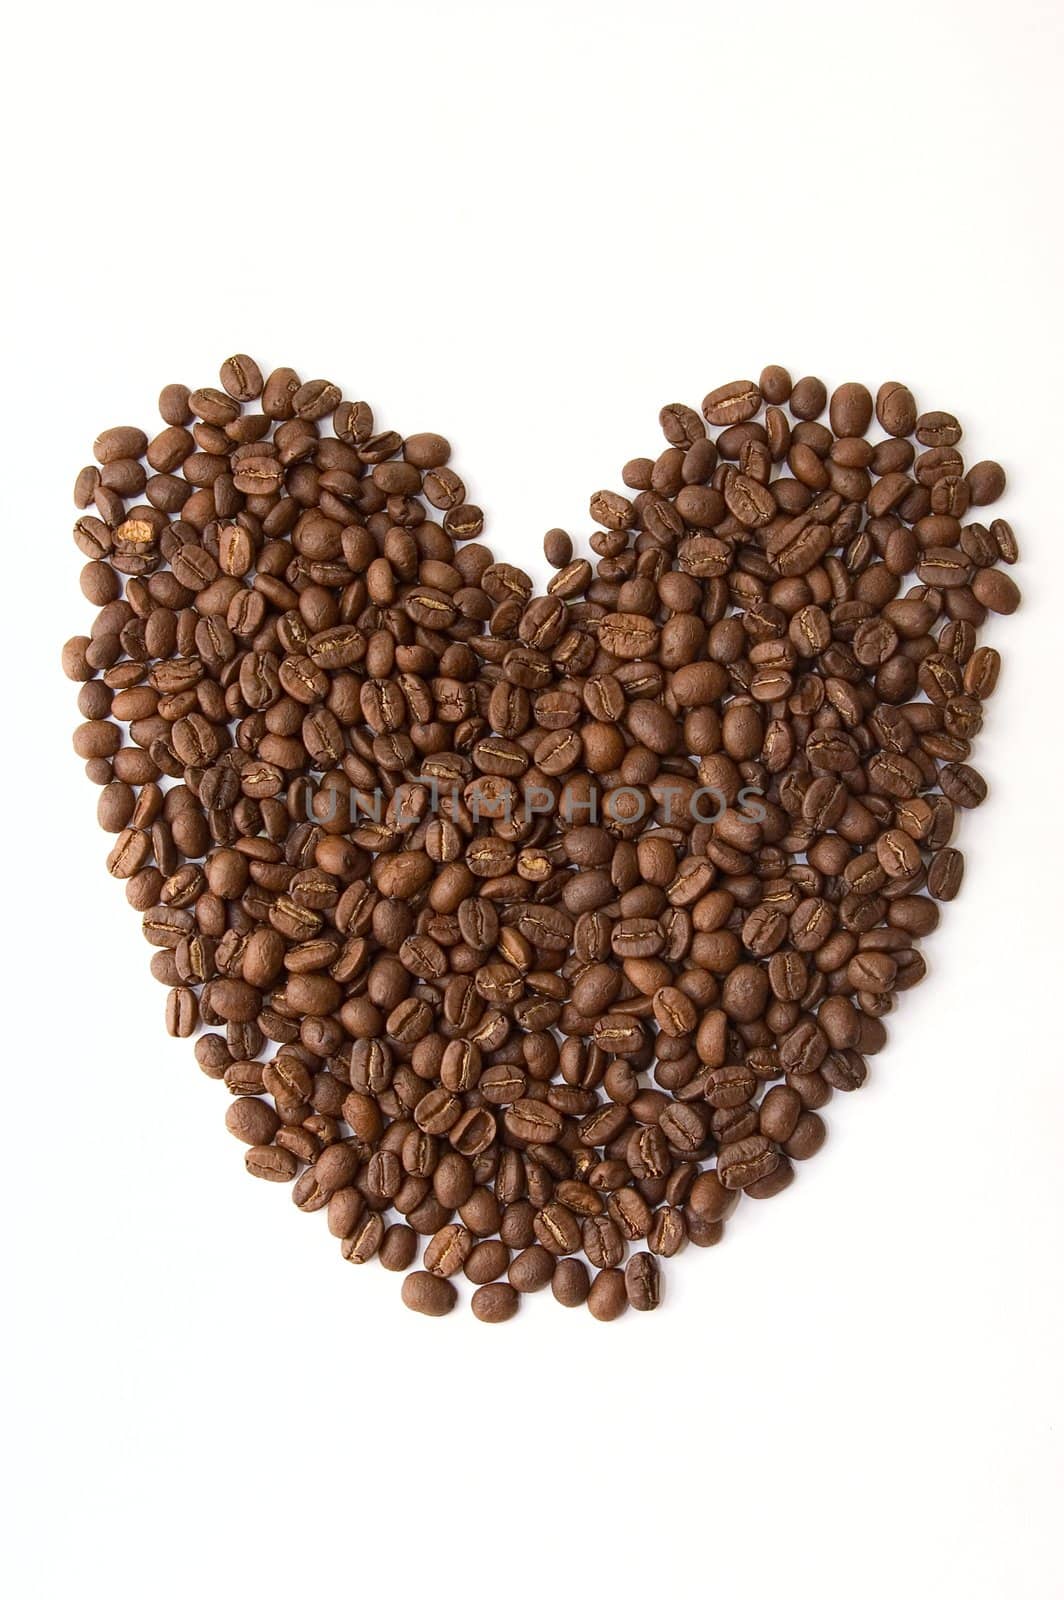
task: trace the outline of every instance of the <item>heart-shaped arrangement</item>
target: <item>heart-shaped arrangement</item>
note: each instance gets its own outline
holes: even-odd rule
[[[91,635],[68,641],[64,668],[81,686],[75,748],[101,789],[99,821],[115,838],[107,866],[142,916],[172,1035],[195,1033],[198,1064],[232,1093],[226,1119],[254,1176],[290,1183],[301,1210],[324,1210],[346,1260],[408,1270],[405,1304],[434,1316],[452,1309],[463,1272],[477,1317],[501,1322],[539,1287],[604,1319],[659,1304],[659,1258],[717,1242],[740,1197],[774,1196],[823,1142],[825,1102],[862,1084],[896,995],[925,975],[916,945],[960,886],[962,856],[951,846],[956,808],[979,804],[986,786],[967,762],[1000,661],[975,638],[989,611],[1012,612],[1020,593],[999,565],[1017,558],[1009,524],[964,519],[1005,487],[996,462],[964,468],[954,416],[919,410],[904,385],[826,387],[776,367],[659,414],[667,448],[623,468],[631,497],[603,489],[590,497],[592,565],[557,528],[544,541],[555,575],[540,596],[523,570],[493,558],[442,436],[375,431],[373,412],[330,384],[233,356],[213,389],[164,388],[156,436],[126,425],[101,433],[76,485],[83,592],[99,609]]]

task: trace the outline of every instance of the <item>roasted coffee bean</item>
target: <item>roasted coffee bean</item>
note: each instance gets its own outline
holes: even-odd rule
[[[629,1306],[625,1275],[618,1267],[611,1267],[597,1273],[591,1285],[586,1304],[593,1317],[600,1321],[615,1321]]]
[[[263,379],[261,371],[255,361],[249,356],[242,354],[235,354],[222,363],[220,374],[220,382],[228,394],[238,401],[249,402],[258,398],[263,389]]]
[[[466,1228],[459,1224],[449,1224],[437,1232],[429,1242],[424,1254],[424,1265],[427,1270],[443,1277],[453,1276],[463,1268],[473,1244],[472,1236]]]
[[[226,1112],[226,1126],[233,1135],[248,1145],[269,1145],[279,1126],[279,1118],[271,1106],[265,1100],[246,1096],[234,1100]]]
[[[717,1169],[721,1181],[727,1189],[740,1189],[771,1174],[779,1163],[779,1152],[771,1141],[760,1135],[740,1139],[724,1146],[719,1155]]]
[[[299,1163],[296,1157],[288,1151],[273,1145],[257,1145],[248,1150],[245,1159],[245,1166],[251,1175],[273,1182],[290,1182],[295,1178],[299,1168]]]
[[[402,1290],[402,1302],[410,1309],[425,1315],[435,1317],[442,1316],[453,1310],[457,1300],[457,1292],[449,1280],[435,1276],[427,1271],[414,1271],[404,1279]]]
[[[702,410],[707,421],[714,425],[723,426],[744,422],[757,414],[762,404],[762,395],[757,385],[743,379],[725,384],[707,394],[703,401]]]
[[[406,1271],[416,1258],[418,1244],[416,1232],[407,1225],[396,1223],[386,1228],[378,1252],[378,1258],[382,1266],[391,1271]]]
[[[466,1278],[472,1283],[478,1285],[489,1283],[503,1276],[507,1271],[510,1260],[510,1251],[499,1239],[484,1239],[475,1244],[465,1262],[464,1271]]]
[[[520,1302],[519,1292],[508,1283],[490,1283],[477,1288],[471,1298],[470,1306],[474,1315],[478,1320],[489,1323],[497,1323],[510,1320],[518,1311]]]
[[[943,792],[950,801],[964,808],[972,808],[978,806],[985,799],[987,792],[986,782],[974,769],[963,763],[953,763],[942,768],[939,779]]]
[[[195,1033],[199,1017],[199,1010],[195,993],[190,987],[174,986],[168,993],[166,1003],[166,1025],[168,1033],[174,1038],[186,1038]]]
[[[161,430],[107,429],[74,484],[83,595],[96,609],[90,632],[63,647],[64,672],[81,687],[74,747],[100,791],[97,816],[111,839],[107,865],[142,916],[172,1035],[226,1025],[197,1041],[197,1061],[233,1094],[226,1119],[256,1176],[291,1183],[298,1208],[324,1211],[346,1259],[406,1272],[403,1300],[430,1315],[449,1311],[464,1275],[480,1320],[503,1320],[540,1287],[604,1320],[659,1303],[659,1259],[716,1243],[739,1198],[775,1195],[824,1140],[826,1101],[861,1085],[895,997],[924,976],[921,940],[962,883],[955,820],[987,793],[970,757],[1001,662],[976,636],[987,614],[1015,611],[1017,542],[1009,523],[970,517],[1005,491],[1004,469],[988,460],[965,469],[956,417],[919,408],[903,384],[827,386],[773,366],[659,414],[667,448],[627,463],[625,488],[592,494],[589,556],[560,528],[547,533],[548,591],[476,542],[484,526],[440,434],[381,431],[368,404],[344,400],[335,384],[235,355],[221,364],[219,388],[170,385],[160,395]],[[873,412],[887,440],[867,440]]]
[[[375,1211],[370,1211],[361,1217],[352,1233],[341,1241],[341,1251],[345,1260],[357,1265],[365,1264],[376,1256],[383,1240],[385,1228],[381,1215]]]
[[[514,1289],[522,1293],[535,1292],[545,1287],[551,1280],[554,1270],[554,1257],[543,1246],[533,1243],[520,1250],[511,1263],[508,1272],[509,1281]]]
[[[554,1270],[551,1286],[555,1298],[561,1305],[571,1308],[585,1304],[590,1291],[590,1277],[586,1266],[578,1258],[570,1257],[559,1261]]]
[[[660,1303],[660,1271],[654,1255],[644,1252],[638,1252],[629,1257],[624,1270],[624,1283],[628,1304],[636,1311],[649,1311],[657,1308]]]
[[[963,857],[957,849],[945,848],[936,853],[932,858],[928,868],[927,879],[928,892],[937,900],[944,901],[952,900],[959,891],[963,876]]]

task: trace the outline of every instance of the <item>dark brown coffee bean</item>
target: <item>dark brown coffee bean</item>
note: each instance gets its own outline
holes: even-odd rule
[[[250,1145],[266,1145],[271,1142],[279,1126],[279,1119],[271,1106],[264,1099],[242,1096],[233,1101],[226,1112],[226,1126],[231,1133],[243,1142]]]
[[[167,996],[166,1005],[166,1022],[167,1032],[174,1038],[188,1038],[195,1032],[199,1017],[199,1011],[195,993],[191,988],[180,986],[172,987]]]
[[[831,398],[829,411],[831,428],[839,438],[864,436],[874,414],[872,396],[864,386],[858,383],[845,383],[835,390]]]
[[[424,1252],[424,1263],[426,1270],[442,1277],[450,1277],[462,1270],[473,1244],[472,1236],[466,1228],[459,1224],[448,1224],[433,1236]]]
[[[759,379],[758,386],[766,402],[773,406],[784,406],[790,398],[792,390],[792,381],[786,369],[777,365],[771,365],[764,368]]]
[[[289,1152],[274,1145],[257,1145],[249,1149],[245,1158],[245,1164],[249,1173],[253,1176],[274,1182],[290,1182],[295,1178],[299,1168],[299,1163],[296,1157]]]
[[[889,382],[883,384],[878,391],[876,401],[876,416],[884,431],[898,438],[906,438],[915,431],[917,416],[917,407],[909,388],[899,383]]]
[[[412,1310],[431,1317],[439,1317],[452,1311],[457,1301],[457,1291],[449,1281],[424,1271],[414,1271],[404,1279],[402,1290],[403,1304]]]
[[[480,1285],[492,1282],[506,1273],[510,1262],[510,1251],[499,1239],[484,1239],[474,1245],[467,1258],[464,1269],[465,1275],[470,1282]]]
[[[263,390],[263,378],[260,369],[251,357],[243,354],[235,354],[222,363],[219,381],[228,394],[238,401],[247,402],[257,399]]]
[[[982,803],[987,793],[987,785],[981,775],[965,763],[954,763],[944,766],[940,774],[940,782],[943,792],[953,804],[966,808],[973,808]]]
[[[561,1305],[572,1308],[586,1303],[590,1288],[590,1279],[586,1266],[578,1259],[571,1257],[560,1260],[556,1265],[551,1284],[552,1291],[555,1298]]]
[[[378,1252],[379,1263],[390,1271],[406,1271],[411,1265],[416,1256],[417,1248],[417,1236],[414,1230],[404,1224],[396,1223],[386,1228]]]
[[[929,893],[938,901],[951,901],[959,891],[963,876],[963,857],[957,849],[945,848],[935,853],[928,870],[927,885]]]
[[[556,528],[548,531],[544,538],[544,553],[549,564],[559,570],[564,568],[573,560],[573,546],[571,537],[562,529]]]
[[[628,1308],[629,1302],[624,1274],[618,1267],[604,1269],[596,1274],[589,1291],[586,1303],[593,1317],[599,1321],[614,1321]]]
[[[822,381],[814,377],[803,377],[794,384],[789,403],[793,415],[803,421],[810,421],[820,416],[827,404],[827,390]]]
[[[723,385],[707,394],[703,400],[702,411],[707,421],[716,426],[727,426],[745,421],[755,416],[763,403],[761,393],[756,384],[742,379]]]
[[[649,1311],[657,1308],[660,1303],[660,1273],[657,1261],[653,1255],[645,1252],[638,1252],[629,1257],[624,1270],[624,1283],[628,1304],[636,1311]]]
[[[731,1190],[740,1189],[772,1173],[779,1162],[779,1152],[771,1141],[758,1134],[737,1141],[724,1147],[719,1153],[717,1165],[717,1174],[724,1187]]]
[[[511,1285],[503,1283],[489,1283],[476,1289],[471,1299],[471,1310],[478,1320],[488,1323],[497,1323],[510,1320],[518,1311],[520,1300],[519,1294]]]
[[[385,1226],[380,1213],[371,1211],[364,1214],[357,1223],[352,1233],[341,1241],[341,1251],[344,1259],[352,1264],[359,1265],[365,1264],[377,1255],[384,1238]]]
[[[990,611],[1007,615],[1013,613],[1020,603],[1020,591],[1009,575],[994,568],[987,567],[979,570],[972,579],[972,591],[977,601]]]
[[[508,1270],[509,1283],[520,1293],[536,1292],[544,1287],[551,1281],[554,1270],[554,1257],[539,1244],[530,1244],[515,1256]]]
[[[136,460],[144,454],[147,446],[147,435],[137,427],[123,426],[110,428],[97,436],[93,446],[93,452],[99,464],[106,466],[116,461],[128,459]]]

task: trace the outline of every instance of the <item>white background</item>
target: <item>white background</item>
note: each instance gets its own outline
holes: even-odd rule
[[[1062,240],[1059,185],[1064,16],[1055,0],[699,3],[187,4],[23,7],[1,110],[5,159],[3,421],[4,1099],[6,1589],[17,1600],[349,1593],[655,1594],[1045,1600],[1060,1593],[1062,1248],[1061,643]],[[976,758],[993,795],[962,827],[969,877],[929,948],[931,978],[904,1000],[866,1089],[831,1103],[829,1146],[784,1197],[742,1207],[724,1246],[670,1264],[667,1308],[604,1327],[541,1296],[504,1328],[414,1318],[399,1305],[399,1278],[343,1264],[321,1218],[298,1214],[284,1190],[250,1182],[222,1121],[226,1096],[166,1034],[137,919],[105,872],[93,791],[69,749],[76,691],[58,673],[59,646],[91,617],[78,592],[69,485],[101,426],[150,421],[162,382],[209,383],[235,349],[334,379],[400,429],[447,432],[497,551],[542,576],[540,536],[555,523],[586,537],[588,494],[618,481],[625,458],[658,451],[657,408],[776,362],[837,381],[899,379],[965,421],[968,458],[1000,456],[1012,478],[1003,506],[1023,545],[1024,608],[987,629],[1007,661]]]

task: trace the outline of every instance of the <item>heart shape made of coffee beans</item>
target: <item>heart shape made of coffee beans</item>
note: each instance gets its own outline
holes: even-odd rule
[[[289,1184],[301,1210],[324,1210],[346,1260],[405,1272],[404,1303],[431,1316],[451,1310],[463,1274],[482,1321],[510,1318],[524,1293],[544,1287],[604,1320],[660,1302],[659,1259],[717,1241],[738,1200],[776,1195],[823,1142],[826,1101],[861,1085],[896,996],[925,975],[917,945],[961,884],[955,810],[981,802],[986,786],[967,761],[1000,661],[976,636],[988,613],[1016,609],[1012,528],[970,516],[1003,492],[1003,469],[985,460],[965,470],[955,416],[919,410],[903,384],[826,386],[775,367],[659,413],[667,448],[623,467],[626,489],[592,494],[590,560],[557,528],[544,541],[555,574],[541,595],[521,569],[493,557],[442,436],[377,431],[370,406],[284,367],[267,377],[242,354],[225,361],[217,388],[162,390],[160,432],[122,425],[101,433],[75,487],[83,594],[99,608],[89,636],[69,640],[63,656],[85,719],[74,735],[114,843],[106,864],[142,918],[172,1035],[195,1034],[198,1065],[231,1092],[226,1120],[253,1176]]]

